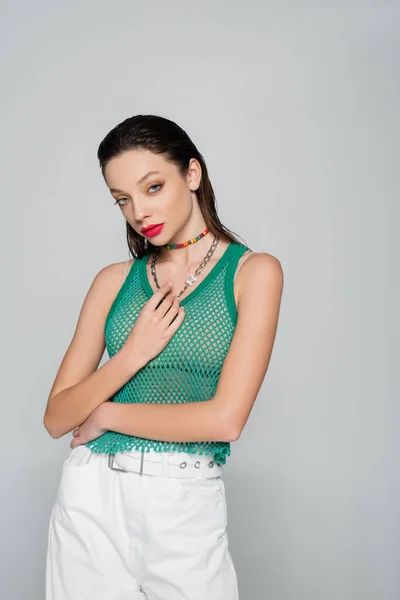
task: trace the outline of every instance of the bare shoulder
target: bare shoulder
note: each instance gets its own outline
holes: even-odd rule
[[[123,261],[109,264],[100,269],[95,277],[98,277],[104,279],[110,278],[114,278],[118,279],[118,276],[123,276],[124,271],[128,268],[128,272],[135,259],[131,259]]]
[[[252,291],[266,287],[274,289],[279,295],[282,291],[284,280],[283,268],[278,258],[268,253],[262,252],[246,252],[242,258],[245,258],[238,271],[237,276],[237,304],[239,309],[240,299],[247,289]]]
[[[92,287],[95,287],[103,297],[106,302],[112,302],[118,292],[130,269],[135,259],[134,259],[109,264],[98,271],[93,280]]]
[[[242,277],[250,277],[255,274],[258,274],[258,271],[267,271],[272,274],[284,273],[280,262],[278,258],[268,253],[262,252],[254,252],[252,251],[245,254],[247,257],[243,264],[242,270]]]

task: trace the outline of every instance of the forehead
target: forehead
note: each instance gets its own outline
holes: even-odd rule
[[[163,174],[168,175],[176,172],[176,167],[161,154],[155,154],[148,150],[130,150],[111,159],[105,168],[105,177],[109,187],[131,186],[136,185],[138,180],[142,177],[149,171],[159,171]]]

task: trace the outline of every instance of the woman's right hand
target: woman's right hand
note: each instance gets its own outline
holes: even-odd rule
[[[125,342],[126,349],[130,349],[134,352],[139,363],[144,365],[160,353],[166,346],[184,319],[184,309],[180,306],[179,301],[173,293],[169,284],[165,283],[155,292],[142,309],[134,325]]]

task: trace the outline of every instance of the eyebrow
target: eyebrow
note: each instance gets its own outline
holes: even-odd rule
[[[138,180],[137,184],[139,185],[146,179],[151,175],[157,174],[161,174],[161,172],[159,171],[154,170],[147,172],[142,178]],[[122,193],[126,193],[122,190],[121,190],[114,188],[110,188],[110,192]]]

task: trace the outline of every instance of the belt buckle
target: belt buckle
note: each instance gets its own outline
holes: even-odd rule
[[[114,460],[115,454],[109,454],[108,461],[108,465],[111,469],[126,472],[127,470],[123,468],[116,466],[114,466]]]
[[[115,453],[112,454],[109,454],[108,461],[108,465],[111,469],[115,470],[119,470],[124,472],[128,472],[130,470],[116,466],[114,466],[114,461]],[[141,450],[140,469],[139,474],[143,476],[143,472],[144,454],[145,450]]]
[[[125,473],[129,470],[124,468],[116,467],[114,465],[114,458],[115,454],[109,454],[108,457],[108,466],[115,471],[124,471]],[[140,463],[140,468],[139,475],[143,475],[143,470],[144,454],[145,450],[141,450]]]

